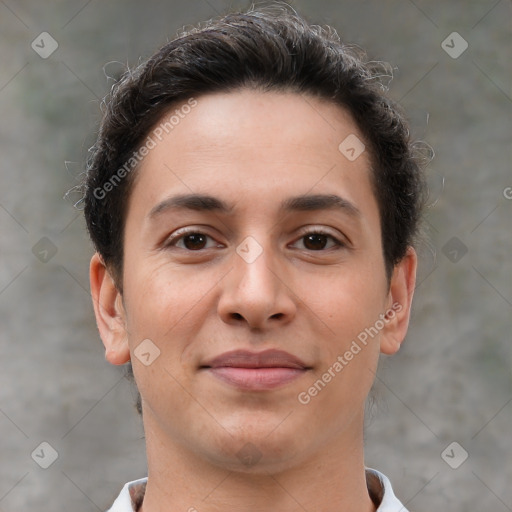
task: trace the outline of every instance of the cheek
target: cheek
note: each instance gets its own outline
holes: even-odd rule
[[[354,338],[364,329],[374,324],[385,307],[387,295],[387,288],[384,274],[378,266],[379,262],[368,261],[336,269],[319,279],[318,276],[311,276],[297,280],[301,291],[298,293],[312,313],[324,321],[326,327],[333,338],[341,343],[345,340]]]
[[[126,271],[124,287],[127,317],[127,329],[135,379],[144,402],[159,417],[174,417],[179,410],[182,415],[192,404],[188,394],[183,390],[190,388],[189,379],[194,361],[188,356],[189,348],[197,338],[207,311],[211,306],[208,302],[208,292],[212,290],[212,279],[182,268],[179,272],[167,263],[144,268],[144,264],[128,261],[125,267]],[[144,354],[149,353],[150,364],[140,356],[144,345]]]
[[[314,402],[340,406],[348,401],[360,402],[370,389],[374,376],[380,351],[380,315],[384,313],[386,293],[385,279],[375,272],[363,267],[361,271],[345,272],[341,271],[323,282],[324,286],[309,286],[309,293],[305,285],[302,293],[307,293],[308,298],[305,302],[308,309],[314,313],[311,317],[316,319],[318,339],[322,349],[321,364],[310,380],[312,384],[321,380],[311,394],[320,397]]]
[[[207,269],[200,272],[197,268],[182,266],[178,269],[168,262],[145,267],[143,261],[137,265],[130,263],[127,267],[125,286],[128,338],[134,364],[134,373],[143,395],[144,381],[162,382],[161,386],[175,385],[172,376],[184,385],[187,385],[199,358],[198,343],[203,347],[208,345],[208,336],[214,331],[203,329],[214,308],[213,300],[216,288],[215,284],[222,277]],[[148,339],[155,344],[158,355],[150,373],[137,359],[140,343]],[[130,268],[137,268],[137,272],[129,272]],[[162,374],[156,375],[151,373],[158,370]]]
[[[212,286],[211,277],[202,279],[196,270],[180,268],[178,272],[168,261],[159,265],[147,266],[147,271],[142,263],[138,265],[132,265],[134,271],[130,273],[127,268],[125,283],[125,291],[130,333],[151,334],[159,338],[175,330],[182,330],[184,325],[189,324],[196,314],[195,309],[207,295]]]

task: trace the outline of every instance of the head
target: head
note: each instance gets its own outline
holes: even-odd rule
[[[237,448],[255,443],[269,464],[315,452],[340,432],[361,420],[363,403],[372,384],[379,353],[394,354],[406,335],[416,267],[413,245],[421,209],[422,182],[420,169],[401,110],[387,96],[376,75],[382,75],[382,65],[366,63],[363,53],[342,43],[334,31],[311,25],[284,7],[229,15],[183,33],[117,82],[107,99],[98,138],[88,165],[85,187],[85,217],[96,252],[91,265],[91,285],[98,324],[108,360],[116,365],[132,362],[145,416],[153,428],[217,463],[235,464],[231,444],[235,435]],[[216,356],[239,349],[256,353],[271,349],[287,351],[303,363],[302,374],[270,391],[243,390],[211,375],[209,365]],[[293,409],[296,414],[263,442],[256,443]],[[293,433],[300,428],[306,435],[301,447]]]

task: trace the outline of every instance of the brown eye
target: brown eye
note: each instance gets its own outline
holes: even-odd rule
[[[178,232],[173,236],[170,239],[165,245],[170,249],[174,247],[188,251],[201,251],[201,250],[219,246],[212,237],[202,232],[190,231],[181,231],[183,232]]]
[[[182,237],[183,243],[186,249],[192,250],[196,250],[203,249],[206,245],[208,236],[200,233],[192,233],[186,235]]]
[[[310,251],[322,251],[338,247],[339,248],[345,247],[345,244],[331,234],[320,231],[310,231],[299,238],[294,244],[300,244],[303,246],[299,249],[304,249]]]
[[[321,250],[325,248],[327,244],[329,236],[321,234],[309,234],[303,237],[304,241],[304,245],[307,249],[312,250]]]

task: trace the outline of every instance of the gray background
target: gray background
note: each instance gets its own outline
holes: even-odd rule
[[[332,24],[344,39],[367,48],[372,59],[389,61],[396,69],[389,93],[409,111],[415,136],[432,145],[437,155],[429,167],[430,198],[411,328],[406,343],[396,357],[383,359],[375,389],[376,400],[366,426],[367,464],[386,472],[402,500],[414,511],[447,510],[454,512],[512,510],[512,397],[510,319],[512,311],[511,248],[512,177],[510,172],[511,96],[511,0],[481,0],[441,2],[430,0],[352,1],[306,0],[292,3],[314,22]],[[93,316],[88,284],[88,264],[92,251],[81,215],[72,205],[79,197],[62,198],[79,176],[99,118],[99,101],[112,85],[105,75],[116,76],[126,63],[134,65],[182,27],[222,13],[230,6],[246,9],[248,2],[196,1],[46,1],[0,0],[0,251],[0,511],[96,511],[108,508],[124,482],[145,475],[143,431],[133,407],[134,392],[120,370],[105,363]],[[30,45],[42,31],[48,31],[60,46],[49,58],[42,59]],[[456,30],[470,46],[457,59],[451,57],[440,44]],[[51,450],[39,443],[48,442],[59,456],[46,470],[38,465],[51,462]],[[447,39],[454,52],[462,48],[459,41]]]

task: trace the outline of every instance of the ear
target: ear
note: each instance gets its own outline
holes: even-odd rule
[[[399,349],[406,335],[409,323],[411,305],[415,287],[416,280],[417,258],[415,250],[411,247],[409,247],[404,257],[399,263],[395,265],[391,279],[387,300],[386,319],[385,326],[382,331],[381,342],[381,352],[388,355],[396,353]]]
[[[130,354],[127,335],[124,309],[121,294],[118,290],[113,279],[99,254],[95,253],[91,260],[90,267],[90,283],[94,309],[96,320],[100,335],[106,350],[105,355],[106,360],[115,365],[122,365],[130,360]]]

